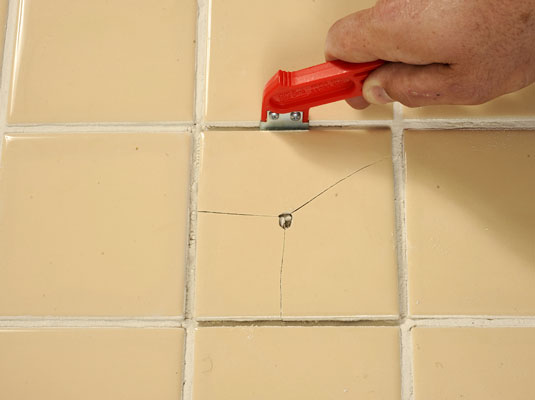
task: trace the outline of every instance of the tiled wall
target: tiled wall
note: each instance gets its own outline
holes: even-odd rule
[[[262,85],[279,68],[291,70],[322,63],[324,34],[337,18],[373,4],[373,0],[198,0],[13,0],[0,0],[1,33],[6,33],[0,92],[0,125],[3,135],[0,164],[0,399],[267,399],[372,399],[395,400],[460,399],[530,399],[534,398],[535,308],[535,85],[482,106],[406,109],[398,105],[355,111],[341,102],[312,110],[311,132],[277,133],[258,131]]]

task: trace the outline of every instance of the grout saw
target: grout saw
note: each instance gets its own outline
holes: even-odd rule
[[[381,60],[365,63],[350,63],[338,60],[328,62],[301,70],[292,72],[279,70],[267,83],[263,93],[262,112],[260,124],[260,130],[307,130],[309,126],[309,108],[362,95],[362,87],[365,80],[372,71],[385,63]]]

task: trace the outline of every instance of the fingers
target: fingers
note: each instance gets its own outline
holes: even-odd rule
[[[372,45],[368,42],[372,36],[368,31],[369,23],[368,25],[370,10],[364,10],[359,12],[352,14],[336,22],[330,29],[327,35],[325,47],[325,56],[328,61],[338,59],[354,63],[372,61],[377,59],[370,50]]]
[[[370,104],[361,96],[357,97],[356,97],[348,99],[346,101],[350,106],[356,109],[361,110],[367,108]]]
[[[390,61],[398,61],[401,54],[401,48],[406,46],[400,46],[400,42],[404,40],[402,35],[397,35],[399,21],[393,22],[391,18],[385,17],[385,12],[379,8],[370,8],[358,12],[345,17],[336,22],[330,29],[327,35],[325,46],[325,56],[328,61],[337,59],[357,63],[373,61],[378,59],[382,59]]]
[[[363,90],[363,96],[366,101],[372,104],[386,104],[397,100],[406,106],[413,107],[432,105],[457,104],[479,104],[486,100],[477,89],[478,85],[473,85],[465,78],[448,65],[438,64],[423,66],[417,66],[398,63],[389,63],[372,72],[364,83]]]

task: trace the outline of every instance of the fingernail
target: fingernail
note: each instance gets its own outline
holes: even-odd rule
[[[388,95],[384,88],[379,85],[378,82],[370,82],[366,81],[363,90],[363,95],[366,100],[367,101],[372,104],[384,105],[385,104],[392,103],[393,99]]]

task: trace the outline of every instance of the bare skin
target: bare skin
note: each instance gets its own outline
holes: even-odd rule
[[[470,105],[481,104],[499,96],[518,90],[535,82],[535,0],[378,0],[374,7],[345,17],[332,26],[327,36],[325,52],[328,60],[338,59],[350,62],[365,62],[381,59],[390,62],[373,72],[365,82],[362,96],[347,101],[355,108],[362,109],[371,104],[385,104],[396,100],[411,108],[428,105]]]

